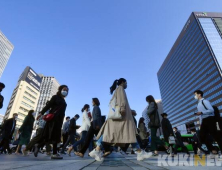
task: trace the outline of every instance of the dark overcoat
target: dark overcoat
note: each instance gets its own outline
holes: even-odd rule
[[[63,122],[65,116],[65,112],[67,105],[64,98],[62,96],[58,95],[54,95],[44,108],[42,109],[41,114],[43,114],[49,110],[50,110],[49,113],[53,113],[54,114],[54,118],[50,121],[47,121],[45,127],[44,126],[43,137],[46,142],[55,143],[59,143],[61,140],[61,130]]]

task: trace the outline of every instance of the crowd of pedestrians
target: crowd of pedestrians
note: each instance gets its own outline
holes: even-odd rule
[[[78,126],[76,122],[80,117],[77,113],[73,118],[67,117],[65,118],[65,114],[67,105],[65,99],[68,95],[69,89],[67,85],[60,86],[57,93],[48,101],[43,109],[37,116],[35,124],[35,113],[33,109],[29,111],[22,125],[17,131],[14,140],[18,140],[18,145],[14,154],[21,154],[26,155],[33,150],[35,158],[45,145],[46,147],[46,154],[51,156],[51,159],[63,159],[62,154],[66,154],[66,149],[68,155],[71,156],[73,150],[76,156],[83,158],[88,148],[89,150],[89,156],[100,162],[111,153],[113,149],[120,148],[122,154],[127,154],[126,152],[131,144],[131,154],[137,154],[137,160],[141,161],[152,156],[158,156],[158,148],[162,146],[171,157],[176,156],[179,147],[189,156],[190,154],[187,148],[184,144],[180,133],[176,127],[172,127],[167,113],[162,113],[162,122],[160,120],[157,103],[152,95],[147,95],[146,100],[148,106],[145,111],[150,120],[148,125],[146,125],[143,116],[139,120],[138,127],[135,117],[137,115],[136,111],[131,109],[126,95],[127,81],[123,78],[116,80],[110,88],[110,92],[112,96],[110,103],[110,110],[106,121],[102,115],[100,108],[100,102],[98,98],[92,98],[92,104],[93,108],[91,113],[89,104],[85,104],[82,109],[82,125]],[[203,98],[203,92],[197,89],[194,93],[194,98],[198,100],[197,111],[194,116],[199,116],[201,121],[200,131],[198,135],[195,129],[191,130],[193,137],[193,144],[194,154],[197,154],[197,149],[201,150],[205,154],[219,154],[218,150],[213,147],[211,138],[217,142],[222,152],[222,124],[218,108],[211,105],[209,101]],[[15,131],[18,114],[14,113],[12,118],[4,121],[0,137],[0,147],[3,152],[12,153],[9,145]],[[164,141],[157,136],[157,130],[162,126]],[[31,139],[34,123],[37,134]],[[0,94],[0,109],[3,105],[4,98]],[[0,82],[0,92],[5,88],[4,84]],[[202,149],[202,144],[206,144],[207,150]],[[63,139],[63,143],[60,147],[61,137]],[[148,132],[147,126],[150,130],[150,135]],[[21,149],[21,145],[25,145],[25,147]],[[150,143],[150,149],[147,148]],[[66,121],[63,123],[64,117]]]

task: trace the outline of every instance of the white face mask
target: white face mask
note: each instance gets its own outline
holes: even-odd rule
[[[172,130],[175,132],[176,132],[176,130]]]
[[[198,100],[198,98],[195,94],[194,98],[197,100]]]
[[[68,92],[66,91],[61,91],[61,93],[65,98],[68,94]]]

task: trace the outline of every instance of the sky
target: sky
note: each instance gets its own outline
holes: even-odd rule
[[[155,99],[161,99],[157,75],[158,71],[192,12],[222,12],[222,0],[103,0],[32,0],[0,0],[0,29],[15,47],[1,78],[0,81],[5,83],[6,87],[2,93],[5,98],[4,107],[0,110],[0,114],[4,115],[11,96],[20,75],[26,66],[30,66],[35,72],[40,73],[46,76],[54,76],[60,84],[65,84],[69,86],[69,94],[66,99],[67,103],[66,115],[72,117],[76,114],[82,115],[81,110],[84,104],[91,104],[91,99],[95,97],[100,98],[102,115],[107,115],[109,109],[108,105],[111,97],[109,89],[115,79],[126,78],[128,85],[126,92],[131,109],[137,110],[137,120],[142,116],[142,112],[147,105],[145,99],[147,95],[153,95]],[[81,124],[82,116],[77,123]]]

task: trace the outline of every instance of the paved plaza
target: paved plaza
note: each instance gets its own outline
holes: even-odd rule
[[[202,165],[189,167],[185,166],[158,166],[158,157],[152,157],[140,162],[136,160],[136,155],[130,155],[124,156],[119,153],[114,152],[102,162],[97,162],[91,158],[87,156],[82,159],[73,155],[70,157],[67,155],[65,155],[63,160],[51,160],[50,157],[41,154],[36,158],[32,155],[27,156],[25,157],[21,155],[17,156],[18,155],[0,155],[0,170],[8,170],[12,169],[31,170],[72,170],[70,169],[77,170],[148,170],[146,169],[153,170],[165,170],[169,169],[182,170],[192,169],[199,170],[197,169],[213,170],[217,170],[221,169],[221,166],[200,166]],[[160,154],[163,156],[163,153]]]

